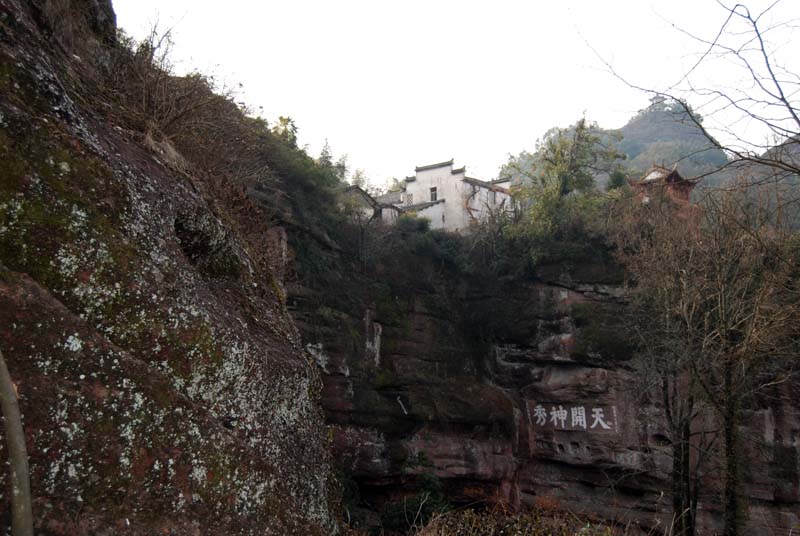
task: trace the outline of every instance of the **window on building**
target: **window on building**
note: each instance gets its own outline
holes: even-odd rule
[[[430,187],[430,201],[432,202],[437,201],[437,189],[436,187],[432,187],[431,189]]]
[[[406,195],[406,204],[410,206],[411,205],[413,205],[413,194],[409,193],[407,194]]]

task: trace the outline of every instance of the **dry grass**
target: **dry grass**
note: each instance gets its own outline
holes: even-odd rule
[[[440,515],[427,526],[418,532],[415,536],[567,536],[621,536],[629,533],[624,529],[588,521],[566,512],[544,511],[535,510],[530,513],[516,515],[490,512],[479,513],[468,510]]]
[[[109,120],[132,134],[163,163],[174,171],[189,178],[198,188],[206,191],[215,202],[217,212],[247,240],[255,257],[261,258],[271,256],[265,249],[265,234],[285,196],[285,187],[266,162],[276,143],[265,121],[248,116],[248,110],[234,100],[233,92],[217,85],[213,77],[194,72],[183,76],[176,75],[171,56],[173,43],[170,30],[161,30],[155,25],[143,41],[136,41],[120,32],[116,46],[112,50],[111,66],[104,82],[98,89],[109,103]],[[259,203],[258,194],[266,199]]]
[[[502,510],[478,512],[469,509],[452,511],[435,516],[426,526],[411,532],[406,536],[628,536],[646,534],[636,527],[625,527],[588,519],[584,516],[578,516],[562,509],[557,510],[554,503],[545,501],[548,509],[535,508],[528,512],[515,514]],[[362,530],[348,528],[344,532],[345,536],[401,536],[400,533],[391,532],[378,529]]]

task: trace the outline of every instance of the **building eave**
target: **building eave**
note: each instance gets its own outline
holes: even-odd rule
[[[438,168],[443,167],[452,166],[455,159],[450,159],[449,161],[441,162],[433,164],[418,166],[415,169],[416,172],[424,171]]]
[[[631,182],[630,184],[646,185],[650,184],[667,183],[675,184],[676,183],[693,183],[698,182],[694,179],[688,179],[683,177],[678,171],[676,166],[671,169],[663,166],[655,165],[650,167],[639,180]]]
[[[354,193],[358,195],[364,199],[371,206],[375,209],[380,208],[380,203],[373,197],[367,192],[357,185],[352,185],[343,189],[341,192],[342,195],[346,195]]]
[[[490,183],[482,180],[471,177],[466,176],[461,180],[464,182],[478,186],[485,187],[483,188],[488,188],[492,185]]]
[[[470,177],[464,177],[462,181],[472,185],[492,191],[506,194],[510,195],[510,190],[506,188],[497,185],[493,183],[484,181]]]
[[[387,203],[380,203],[378,208],[385,209],[390,209],[395,210],[401,213],[404,212],[404,207]]]
[[[404,212],[412,212],[424,210],[438,204],[445,202],[445,199],[438,199],[435,201],[430,201],[402,207]]]

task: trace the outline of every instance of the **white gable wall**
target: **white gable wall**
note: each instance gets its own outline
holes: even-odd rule
[[[471,220],[484,221],[489,215],[490,211],[497,211],[510,208],[510,195],[501,191],[494,191],[488,188],[483,187],[464,182],[463,185],[463,196],[467,201],[468,212]]]
[[[446,226],[446,216],[445,211],[446,203],[438,203],[417,212],[417,216],[426,218],[431,221],[430,225],[431,229],[442,229],[449,230]]]
[[[406,204],[416,204],[431,201],[430,194],[430,188],[435,187],[437,188],[438,199],[445,199],[457,193],[452,188],[453,184],[451,171],[452,165],[416,172],[416,179],[406,183]],[[408,198],[409,194],[413,196],[413,202],[409,203]]]
[[[395,208],[390,206],[381,206],[381,220],[384,224],[391,225],[396,225],[399,214],[399,210]]]
[[[418,216],[428,218],[431,222],[431,228],[458,231],[466,228],[474,221],[484,219],[488,213],[487,206],[498,206],[509,195],[502,192],[492,192],[490,189],[465,182],[465,171],[453,175],[452,163],[434,168],[416,171],[415,179],[405,183],[406,188],[404,205],[414,205],[431,201],[430,188],[437,187],[437,199],[446,201],[418,211]],[[507,206],[510,201],[505,201]]]

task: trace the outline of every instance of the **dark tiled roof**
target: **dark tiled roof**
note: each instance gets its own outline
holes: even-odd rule
[[[488,182],[473,178],[469,177],[466,177],[461,180],[475,186],[476,186],[488,189],[492,191],[502,192],[505,193],[509,193],[507,189],[503,187],[499,186],[492,182]]]
[[[423,210],[440,203],[444,203],[446,201],[443,199],[437,199],[439,200],[410,205],[402,207],[404,212],[415,211],[419,211]]]
[[[491,187],[491,183],[481,180],[470,177],[464,177],[463,181],[473,185],[480,186],[485,188],[489,188]]]
[[[352,185],[347,187],[342,190],[342,194],[348,196],[357,196],[361,197],[364,201],[376,209],[379,205],[378,201],[360,187],[356,185]]]
[[[401,201],[402,191],[397,191],[395,192],[388,192],[377,197],[376,199],[379,203],[390,204],[400,203]]]
[[[448,161],[433,164],[415,167],[416,172],[428,170],[437,168],[441,167],[452,166],[454,161],[452,158]]]
[[[462,168],[454,169],[450,172],[454,175],[462,173],[466,172],[465,171],[465,166],[460,167]]]
[[[670,169],[662,166],[652,166],[638,182],[642,184],[662,182],[674,183],[687,181],[677,170],[677,168]]]
[[[388,203],[381,203],[380,206],[381,209],[386,209],[395,210],[400,213],[404,212],[404,208],[400,206],[395,205]]]

